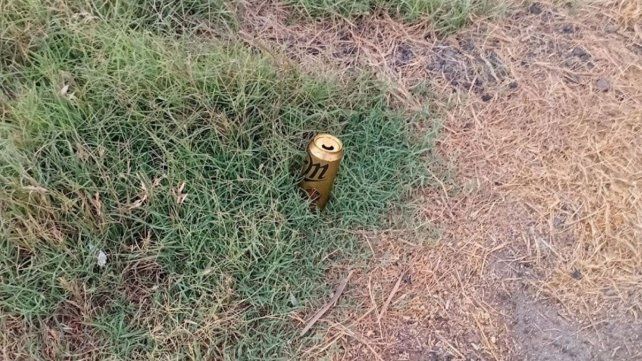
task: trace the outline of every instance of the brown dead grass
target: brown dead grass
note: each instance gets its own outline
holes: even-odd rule
[[[489,25],[488,38],[500,40],[493,48],[503,59],[518,59],[505,62],[519,89],[507,95],[497,91],[492,102],[485,103],[477,99],[458,100],[466,105],[449,111],[448,128],[443,141],[445,154],[458,154],[456,161],[463,177],[474,177],[493,185],[502,196],[526,206],[535,222],[521,254],[539,267],[537,286],[549,296],[558,299],[568,310],[592,317],[610,312],[616,306],[623,306],[636,317],[642,306],[640,268],[642,261],[640,251],[642,143],[642,72],[639,49],[635,48],[636,33],[608,30],[601,19],[590,19],[602,8],[589,8],[578,17],[570,18],[552,12],[548,19],[541,17],[526,26],[506,25]],[[600,91],[600,83],[608,84],[608,91]],[[573,30],[571,34],[563,33],[570,26]]]
[[[455,174],[455,184],[444,183],[421,196],[426,206],[419,216],[442,230],[439,244],[426,247],[424,240],[393,232],[364,236],[375,256],[368,270],[357,272],[345,295],[358,307],[342,308],[320,320],[317,336],[323,340],[305,353],[313,360],[329,353],[340,359],[428,360],[447,358],[509,359],[534,349],[558,351],[549,342],[529,341],[530,335],[519,335],[519,300],[524,298],[541,306],[589,344],[576,346],[607,357],[632,358],[642,354],[630,331],[601,327],[607,324],[641,325],[642,306],[642,31],[642,6],[636,0],[598,1],[569,9],[543,2],[537,15],[520,6],[498,22],[478,21],[473,27],[445,40],[437,37],[428,24],[403,25],[382,14],[359,21],[285,25],[286,9],[277,6],[255,7],[248,13],[244,33],[248,42],[281,52],[312,72],[370,70],[392,85],[391,100],[412,111],[430,106],[442,115],[444,129],[439,148]]]
[[[96,359],[107,347],[99,336],[99,331],[93,327],[92,322],[96,315],[96,305],[101,302],[99,294],[89,298],[86,288],[78,282],[70,282],[63,278],[57,280],[65,290],[69,292],[69,298],[57,305],[51,316],[46,321],[40,322],[18,317],[7,317],[3,322],[7,332],[0,337],[0,345],[2,345],[2,353],[0,359],[7,360],[27,360],[31,357],[24,351],[35,348],[41,348],[42,354],[49,359],[69,359],[73,356],[82,359]]]
[[[410,86],[427,85],[423,80],[424,54],[412,54],[411,60],[404,51],[409,45],[418,49],[427,47],[437,35],[425,21],[409,27],[391,19],[389,15],[385,13],[363,19],[356,23],[346,20],[319,21],[312,23],[303,23],[287,24],[289,12],[287,7],[276,1],[263,1],[246,8],[241,34],[250,44],[272,51],[283,53],[294,63],[311,73],[353,74],[357,69],[373,71],[377,76],[393,85],[392,96],[403,101],[404,105],[412,104],[412,110],[423,109],[420,99],[411,94]]]
[[[502,276],[501,268],[513,268],[512,276],[516,276],[533,288],[528,292],[535,298],[547,300],[562,317],[578,324],[577,329],[594,331],[586,338],[594,341],[597,350],[627,349],[622,358],[639,356],[640,348],[625,344],[626,335],[608,335],[600,326],[611,322],[639,325],[642,306],[642,276],[639,271],[642,265],[640,224],[642,211],[640,200],[642,181],[642,73],[638,31],[607,19],[631,19],[631,15],[618,13],[618,8],[610,8],[604,17],[595,17],[604,7],[586,7],[574,18],[549,10],[537,17],[517,15],[502,25],[488,24],[487,36],[482,43],[500,56],[518,87],[508,94],[500,87],[489,92],[494,98],[487,103],[479,98],[455,95],[449,100],[461,105],[448,112],[447,129],[442,140],[442,150],[457,166],[461,180],[473,181],[497,193],[492,199],[475,205],[470,211],[496,201],[500,209],[514,203],[527,214],[526,218],[512,216],[509,250],[496,254],[495,272]],[[467,235],[487,244],[489,235],[502,229],[493,223]],[[495,219],[502,216],[492,212],[488,215]],[[609,89],[603,92],[605,82]]]

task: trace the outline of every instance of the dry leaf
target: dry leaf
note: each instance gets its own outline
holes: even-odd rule
[[[177,198],[176,199],[177,204],[182,204],[185,200],[187,196],[187,193],[183,193],[183,191],[186,185],[186,181],[183,181],[176,190],[172,190],[173,195]]]
[[[59,93],[61,94],[59,95],[66,96],[69,89],[69,85],[67,84],[65,85],[61,88]]]
[[[97,215],[100,217],[102,216],[102,210],[101,212],[102,206],[102,202],[101,204],[100,196],[98,192],[96,192],[93,200],[92,201],[93,204],[96,210]]]
[[[42,193],[47,193],[47,189],[46,189],[42,187],[36,186],[24,186],[23,189],[30,191]]]
[[[143,194],[141,198],[132,203],[129,207],[130,210],[133,209],[139,208],[145,202],[147,198],[147,194]]]

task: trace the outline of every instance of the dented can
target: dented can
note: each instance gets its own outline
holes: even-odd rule
[[[344,154],[343,143],[337,138],[328,134],[317,134],[311,141],[306,149],[307,155],[307,160],[304,165],[302,174],[303,178],[299,185],[311,203],[311,208],[315,208],[321,210],[325,207],[330,197],[334,182],[339,169],[339,166]]]

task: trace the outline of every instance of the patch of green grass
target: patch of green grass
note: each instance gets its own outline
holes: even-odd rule
[[[163,32],[174,35],[178,35],[191,30],[213,26],[225,26],[232,27],[236,25],[237,2],[233,1],[219,0],[183,0],[173,1],[149,0],[83,1],[85,0],[68,0],[63,2],[52,0],[17,0],[4,2],[0,5],[3,12],[2,18],[18,25],[35,22],[45,26],[48,19],[59,25],[68,25],[78,22],[89,22],[96,20],[115,22],[119,25],[138,29],[142,28],[156,33]]]
[[[415,21],[427,19],[431,21],[439,32],[446,33],[452,32],[464,26],[474,16],[491,14],[500,6],[496,0],[397,0],[393,1],[387,0],[286,0],[286,2],[300,9],[305,13],[313,17],[334,16],[338,15],[351,17],[368,14],[381,9],[407,21]]]
[[[272,59],[239,46],[174,36],[140,27],[124,27],[100,17],[85,19],[37,6],[32,10],[36,21],[23,13],[2,13],[4,46],[10,33],[26,34],[33,25],[41,35],[12,43],[13,55],[4,58],[0,84],[5,84],[0,125],[0,333],[16,335],[2,346],[9,354],[34,359],[59,359],[73,356],[160,359],[276,359],[292,356],[300,342],[290,314],[304,307],[318,306],[320,297],[329,292],[323,276],[334,260],[357,256],[361,249],[354,230],[381,227],[382,214],[424,179],[422,160],[426,143],[411,137],[407,119],[387,107],[382,87],[367,78],[324,80],[311,78]],[[333,200],[322,214],[311,213],[296,190],[306,140],[316,131],[338,134],[347,148]],[[100,251],[108,256],[104,268],[96,263]]]

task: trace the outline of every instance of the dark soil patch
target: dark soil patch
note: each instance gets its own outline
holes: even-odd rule
[[[414,58],[414,53],[411,46],[407,44],[400,44],[395,48],[396,57],[395,66],[404,66],[410,63]]]
[[[594,353],[590,348],[590,343],[578,334],[578,329],[562,318],[555,312],[555,308],[535,300],[525,292],[517,291],[512,294],[510,300],[513,317],[512,325],[514,332],[517,347],[516,352],[525,360],[538,360],[542,361],[585,360],[593,359]]]
[[[86,309],[86,305],[82,300],[81,302],[67,300],[60,303],[55,311],[44,327],[42,335],[44,348],[42,353],[52,360],[56,360],[74,356],[85,357],[100,348],[100,343],[96,335],[95,331],[91,325],[90,310]]]
[[[510,74],[503,61],[493,49],[479,49],[476,44],[476,40],[471,38],[460,39],[457,44],[453,41],[443,41],[436,44],[430,51],[431,55],[426,68],[429,73],[441,75],[455,90],[466,91],[471,91],[481,96],[484,101],[488,101],[493,98],[487,92],[495,92],[493,88],[506,81],[511,81]]]
[[[508,325],[512,330],[516,347],[515,352],[519,360],[546,361],[576,361],[593,360],[597,361],[618,360],[633,360],[640,355],[634,350],[621,347],[612,347],[616,345],[634,345],[639,344],[642,333],[642,323],[624,319],[618,321],[612,320],[606,320],[595,325],[583,325],[560,314],[558,305],[552,304],[550,300],[538,300],[529,288],[523,285],[514,290],[505,301],[505,309],[509,321]]]
[[[167,275],[162,269],[160,265],[156,262],[151,260],[142,260],[134,262],[127,266],[123,272],[124,286],[124,291],[125,295],[129,301],[140,306],[146,304],[150,297],[160,286],[164,285]]]

